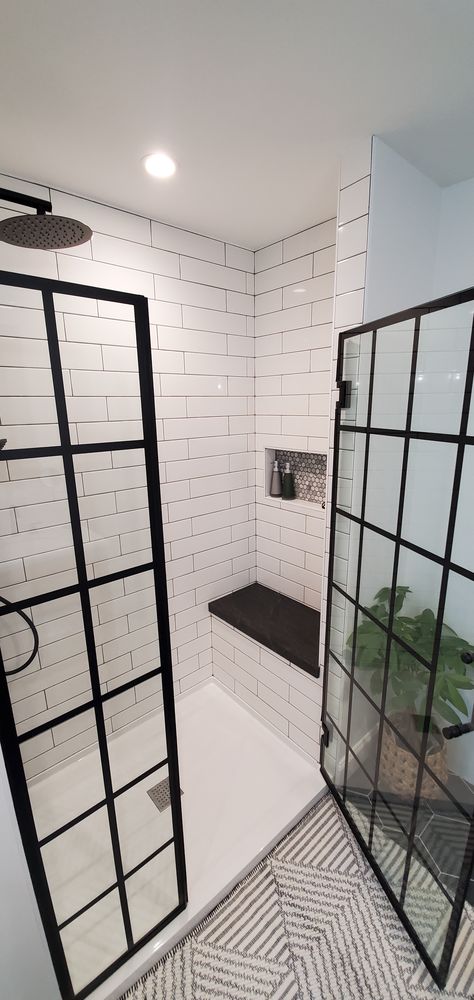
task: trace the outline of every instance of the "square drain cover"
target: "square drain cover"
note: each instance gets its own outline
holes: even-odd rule
[[[167,777],[147,791],[147,793],[160,812],[162,812],[170,806],[170,793],[169,778]],[[182,789],[180,789],[180,794],[183,794]]]

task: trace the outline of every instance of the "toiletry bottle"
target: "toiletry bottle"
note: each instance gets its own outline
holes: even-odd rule
[[[279,469],[277,460],[275,460],[273,465],[273,469],[272,473],[270,491],[270,496],[275,497],[282,497],[282,478]]]
[[[295,495],[294,478],[292,473],[290,470],[290,465],[288,461],[285,465],[285,468],[282,481],[282,497],[285,499],[294,499]]]

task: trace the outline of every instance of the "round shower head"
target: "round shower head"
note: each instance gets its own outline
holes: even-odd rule
[[[0,240],[10,244],[24,248],[48,250],[60,250],[80,245],[91,239],[92,231],[87,225],[76,220],[56,215],[36,214],[14,216],[0,221]]]

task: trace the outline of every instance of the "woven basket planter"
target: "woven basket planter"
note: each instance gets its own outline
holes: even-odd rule
[[[415,792],[416,782],[418,771],[418,761],[414,754],[409,751],[398,742],[393,730],[385,724],[382,742],[380,765],[380,787],[401,797],[413,799]],[[448,776],[447,757],[446,746],[440,731],[436,726],[433,733],[432,746],[427,752],[426,761],[432,772],[446,785]],[[430,776],[425,773],[422,783],[421,794],[423,798],[430,799],[439,798],[442,794],[440,788]],[[390,718],[394,726],[403,734],[403,724],[404,718],[402,713],[394,713]],[[418,741],[421,736],[417,731]]]

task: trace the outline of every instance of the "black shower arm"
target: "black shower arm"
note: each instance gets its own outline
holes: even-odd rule
[[[38,651],[39,645],[39,637],[37,629],[32,619],[21,609],[16,609],[15,613],[17,613],[26,623],[29,627],[33,635],[34,643],[33,650],[25,662],[19,667],[9,670],[5,670],[5,674],[8,676],[14,675],[20,673],[28,667],[35,657]],[[12,606],[10,601],[0,596],[0,600],[5,606],[10,607]]]
[[[37,214],[44,214],[47,212],[52,212],[52,205],[50,201],[43,199],[2,188],[0,188],[0,200],[27,207],[36,209]]]

